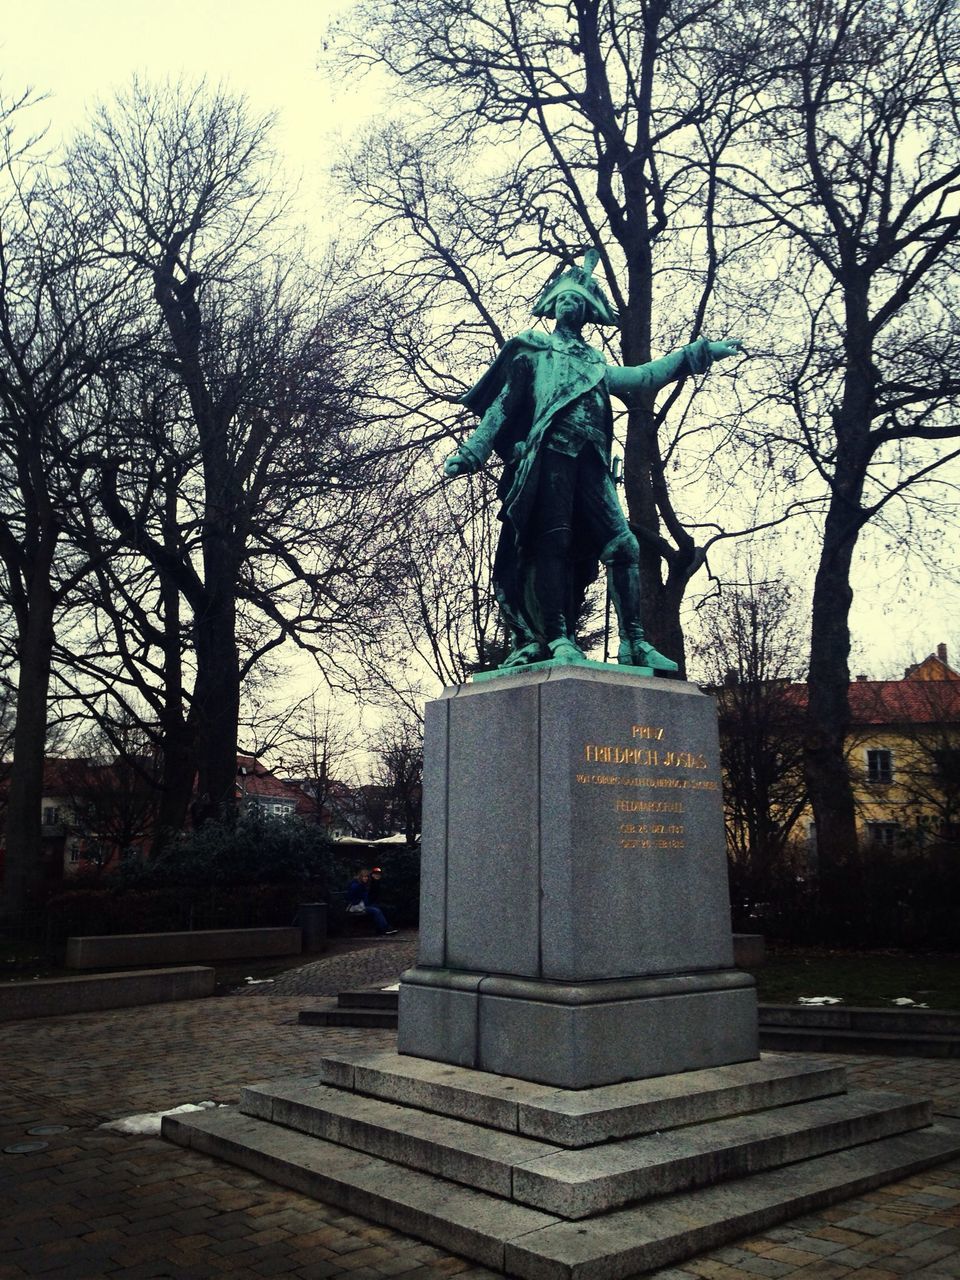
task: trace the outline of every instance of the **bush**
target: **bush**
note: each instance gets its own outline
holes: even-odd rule
[[[896,948],[950,951],[957,948],[956,904],[960,899],[960,852],[953,843],[922,847],[865,845],[852,853],[841,867],[833,869],[828,881],[805,871],[803,852],[789,849],[776,867],[750,868],[732,862],[730,876],[735,930],[763,932],[771,941],[853,948]]]
[[[301,882],[328,883],[334,870],[333,848],[317,827],[295,819],[280,821],[253,812],[239,817],[235,823],[220,824],[208,823],[196,830],[181,833],[148,860],[123,863],[116,873],[119,883],[140,888],[195,885],[201,886],[254,885]]]
[[[70,888],[47,899],[48,932],[52,941],[80,935],[176,931],[225,927],[254,927],[292,924],[299,904],[311,901],[334,903],[342,896],[357,864],[355,848],[347,851],[327,841],[316,827],[295,820],[279,821],[246,814],[234,824],[208,824],[196,831],[183,833],[149,860],[125,862],[111,872],[75,879]],[[416,925],[419,903],[419,848],[403,846],[382,856],[385,871],[384,898],[389,905],[391,925]],[[330,913],[334,928],[337,912]]]
[[[47,903],[50,938],[60,941],[70,936],[177,931],[198,929],[260,927],[291,925],[300,902],[323,900],[326,893],[325,885],[298,884],[251,886],[190,886],[155,889],[136,889],[115,884],[105,888],[72,890],[53,896]]]

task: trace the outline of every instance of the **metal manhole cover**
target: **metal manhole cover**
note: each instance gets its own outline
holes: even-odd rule
[[[4,1147],[4,1153],[11,1154],[28,1154],[44,1150],[48,1148],[49,1144],[45,1142],[20,1142]]]
[[[37,1136],[49,1136],[58,1135],[69,1131],[70,1126],[59,1124],[48,1124],[30,1127],[26,1131],[28,1135]]]

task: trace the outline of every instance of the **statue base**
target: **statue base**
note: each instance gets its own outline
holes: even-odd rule
[[[714,702],[690,683],[647,679],[618,666],[546,663],[447,691],[426,710],[420,950],[417,967],[400,982],[399,1052],[567,1088],[581,1088],[751,1060],[759,1056],[754,981],[733,968]]]
[[[533,673],[564,667],[572,666],[576,669],[591,669],[609,672],[613,670],[623,673],[647,677],[653,676],[654,672],[652,667],[620,664],[615,665],[585,658],[580,662],[573,664],[552,659],[547,659],[519,667],[503,667],[488,671],[478,672],[470,676],[473,684],[513,675]]]

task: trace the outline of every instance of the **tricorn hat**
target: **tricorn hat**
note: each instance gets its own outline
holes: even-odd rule
[[[584,255],[582,268],[574,266],[565,270],[562,266],[558,267],[546,284],[533,308],[533,315],[540,317],[555,317],[555,302],[562,293],[571,292],[582,298],[586,305],[586,320],[598,325],[615,326],[619,325],[619,317],[592,273],[599,259],[599,254],[596,249],[590,249]]]

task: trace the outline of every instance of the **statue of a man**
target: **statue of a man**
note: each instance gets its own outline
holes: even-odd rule
[[[656,390],[687,375],[705,372],[714,360],[740,353],[741,343],[700,340],[651,363],[630,367],[612,366],[580,336],[584,323],[615,326],[619,319],[592,273],[598,257],[594,249],[584,257],[584,266],[553,275],[535,305],[533,314],[555,318],[554,333],[529,330],[508,341],[490,368],[462,399],[481,419],[479,427],[445,462],[445,473],[452,477],[479,470],[494,450],[506,464],[499,487],[502,527],[493,572],[495,593],[515,644],[503,667],[521,667],[541,660],[584,661],[575,639],[575,619],[599,561],[609,568],[610,588],[619,624],[618,662],[672,672],[678,666],[646,642],[640,615],[639,547],[620,506],[610,469],[613,424],[610,394],[630,405],[639,391]]]

